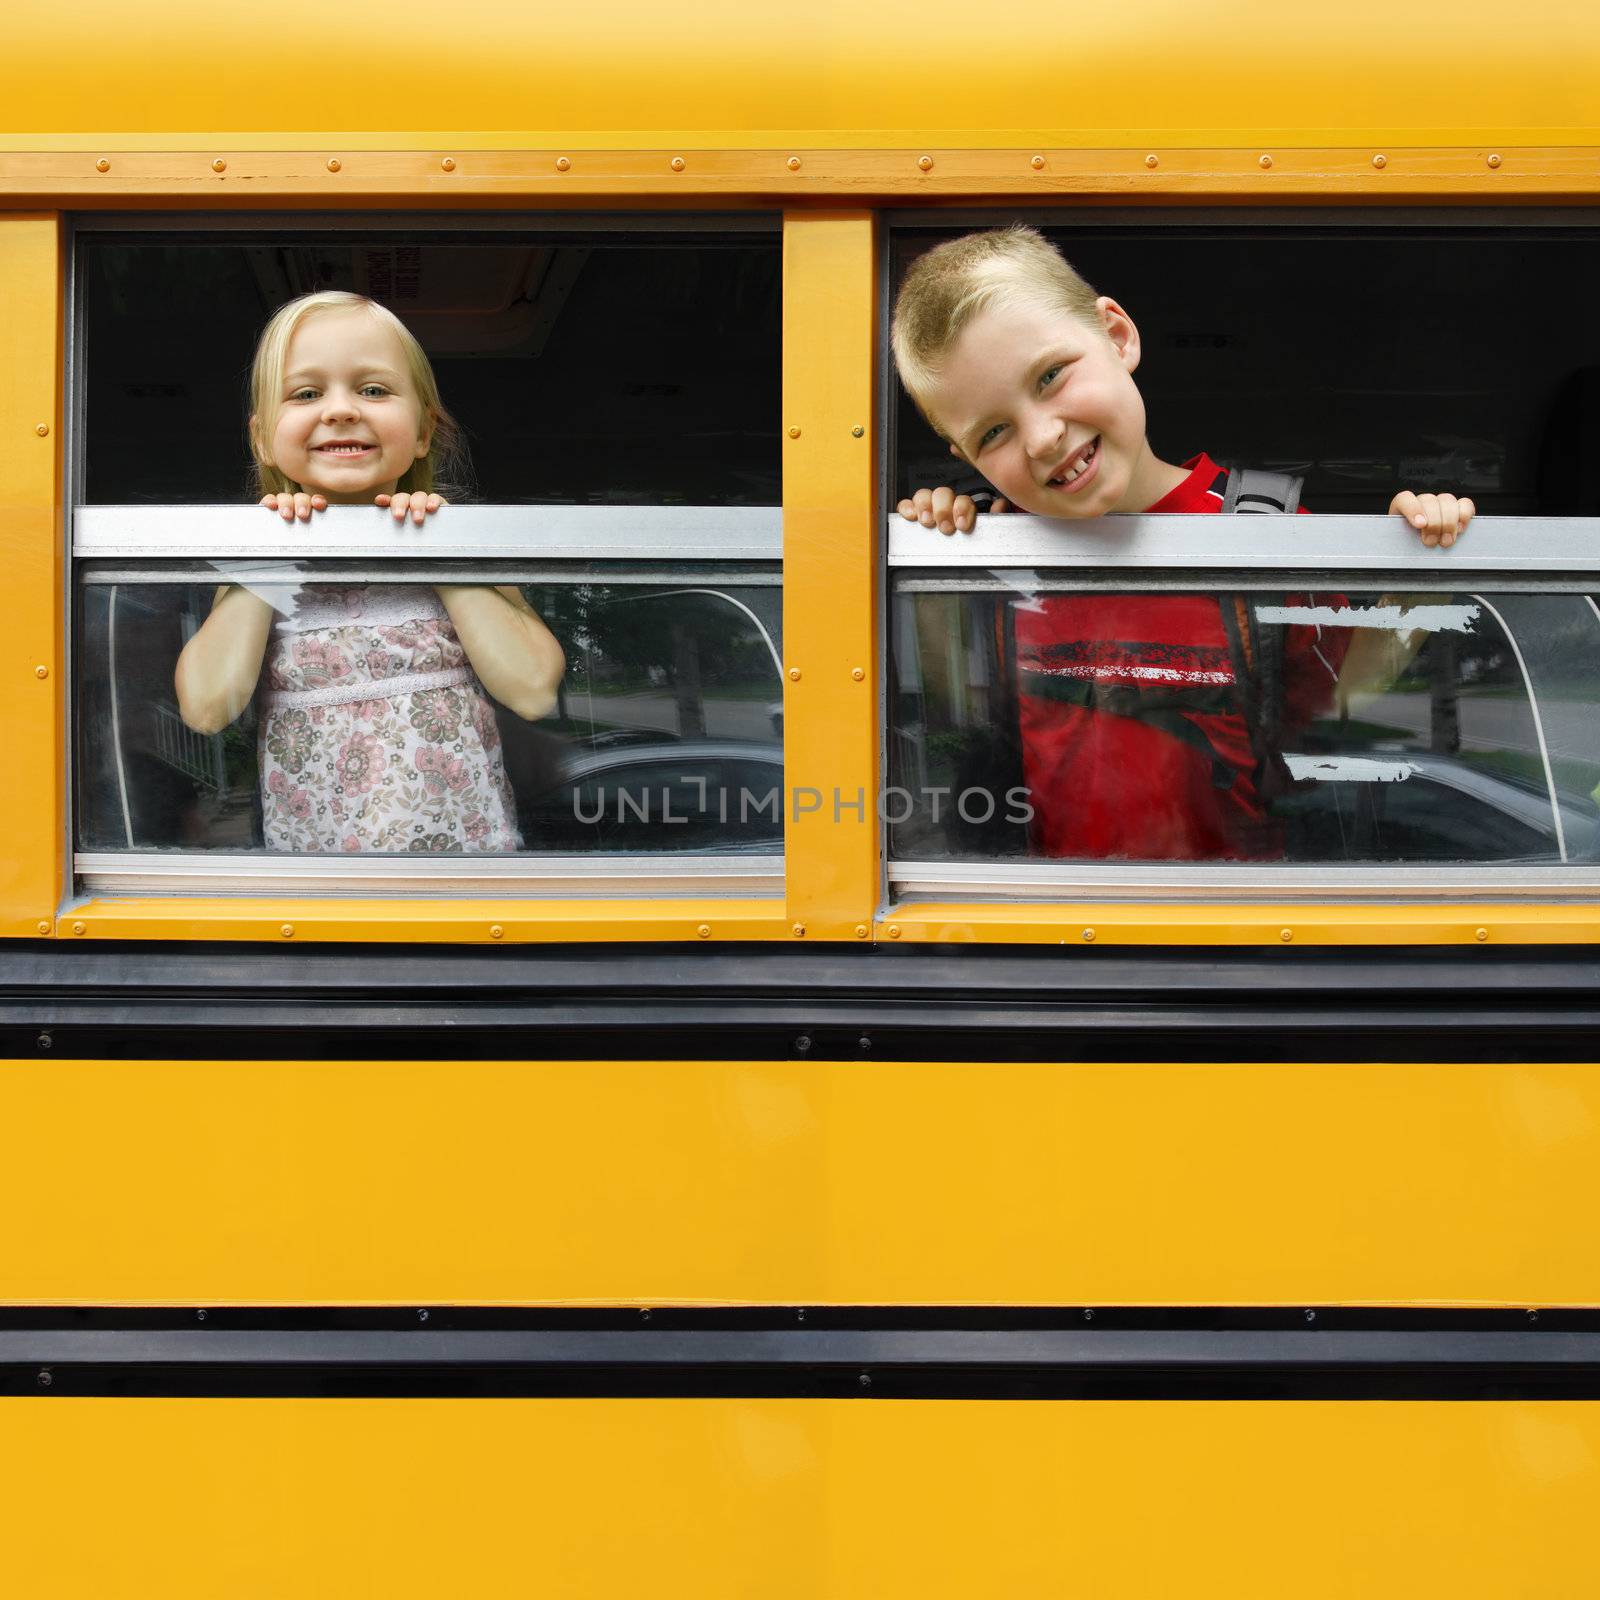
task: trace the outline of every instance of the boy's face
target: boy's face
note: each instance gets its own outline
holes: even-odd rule
[[[1104,296],[1097,302],[1104,331],[1030,296],[979,313],[965,326],[946,357],[928,408],[952,442],[952,453],[970,462],[1010,501],[1022,510],[1059,519],[1147,509],[1148,451],[1144,404],[1132,376],[1139,359],[1138,331],[1122,309]]]

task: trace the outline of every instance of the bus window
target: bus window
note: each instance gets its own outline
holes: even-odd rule
[[[369,857],[381,888],[384,857],[513,857],[536,892],[542,858],[584,856],[608,882],[608,855],[735,856],[773,877],[782,844],[781,810],[740,811],[782,781],[781,558],[775,417],[778,375],[777,252],[757,222],[703,238],[672,230],[405,241],[376,237],[257,239],[88,237],[81,248],[86,439],[74,526],[77,687],[76,839],[82,880],[103,888],[171,869],[200,886],[253,879],[245,857]],[[242,376],[263,317],[280,300],[319,287],[349,288],[390,303],[428,350],[444,401],[470,437],[472,473],[421,529],[351,505],[290,525],[248,502]],[[480,688],[439,590],[473,584],[543,618],[567,661],[550,705],[500,704]],[[225,727],[185,717],[173,679],[179,655],[230,590],[250,591],[271,610],[260,681]],[[170,305],[203,302],[209,333],[199,346],[170,339]]]

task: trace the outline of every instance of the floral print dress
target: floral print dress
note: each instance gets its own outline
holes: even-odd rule
[[[301,588],[293,614],[276,617],[266,656],[259,730],[259,764],[266,846],[283,852],[508,852],[521,847],[495,717],[440,600],[429,585],[312,585]]]

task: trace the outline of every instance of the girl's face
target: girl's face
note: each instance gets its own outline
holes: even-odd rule
[[[314,312],[299,323],[288,344],[279,409],[266,442],[271,463],[303,489],[324,495],[330,503],[371,503],[378,494],[393,494],[402,475],[428,452],[432,427],[416,394],[399,337],[390,326],[361,307]]]

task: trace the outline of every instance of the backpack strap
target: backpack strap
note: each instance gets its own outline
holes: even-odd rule
[[[1283,631],[1257,629],[1249,596],[1224,595],[1220,602],[1243,713],[1257,763],[1254,776],[1258,794],[1268,801],[1294,784],[1281,753],[1283,708]],[[1239,514],[1289,514],[1297,511],[1304,480],[1299,476],[1234,466],[1229,470],[1221,512]]]
[[[1293,514],[1298,508],[1304,481],[1302,477],[1255,469],[1235,467],[1229,470],[1222,507],[1222,513],[1257,514]]]

